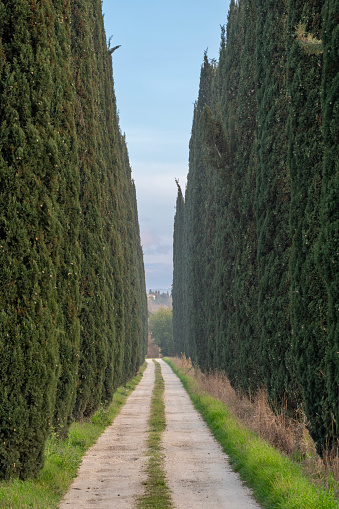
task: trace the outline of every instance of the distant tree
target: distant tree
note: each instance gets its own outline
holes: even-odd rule
[[[184,234],[185,222],[184,220],[185,206],[183,194],[180,185],[177,179],[178,193],[176,203],[176,209],[174,221],[173,248],[173,286],[172,290],[173,302],[173,340],[176,354],[188,353],[188,346],[184,341],[185,335],[185,294],[186,290],[185,269],[185,249]]]
[[[150,316],[150,324],[152,335],[154,341],[161,349],[161,353],[165,356],[169,356],[173,355],[174,351],[173,341],[172,322],[172,309],[168,308],[160,308],[156,313]]]

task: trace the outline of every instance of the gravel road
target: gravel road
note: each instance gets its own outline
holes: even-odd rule
[[[238,474],[234,473],[229,465],[227,457],[201,417],[194,407],[187,393],[178,378],[167,364],[160,359],[165,386],[166,430],[163,435],[163,442],[165,457],[165,469],[175,509],[256,509],[260,507],[251,496],[249,489],[243,485]]]
[[[99,438],[96,444],[90,448],[83,460],[77,476],[59,507],[61,509],[87,509],[91,508],[110,509],[130,509],[134,507],[136,498],[144,493],[142,484],[146,479],[146,445],[151,398],[154,384],[154,363],[150,361],[139,384],[128,398],[126,403],[112,424]]]
[[[160,360],[165,386],[166,429],[163,435],[163,444],[165,456],[165,468],[168,484],[172,494],[173,505],[174,509],[261,509],[243,484],[238,475],[231,470],[226,456],[193,406],[190,399],[178,378],[167,364]],[[92,508],[109,509],[135,509],[137,499],[143,492],[142,482],[146,479],[146,444],[148,429],[147,423],[154,380],[154,363],[148,359],[148,366],[141,381],[129,398],[114,422],[101,436],[96,444],[89,450],[82,463],[77,476],[59,507],[63,509],[88,509]]]

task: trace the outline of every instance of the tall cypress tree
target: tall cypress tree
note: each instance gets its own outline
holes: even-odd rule
[[[184,353],[188,354],[188,349],[185,343],[185,284],[185,244],[184,239],[185,217],[185,205],[182,190],[177,180],[178,192],[176,203],[176,209],[174,221],[173,248],[173,287],[172,291],[173,305],[173,337],[175,352],[179,355]]]
[[[134,219],[132,199],[132,189],[131,170],[128,159],[127,149],[124,138],[121,138],[122,166],[125,184],[123,190],[119,196],[119,208],[121,215],[121,225],[120,230],[123,240],[122,244],[124,287],[125,319],[125,337],[124,368],[123,379],[124,381],[135,374],[139,365],[140,354],[139,341],[142,325],[139,313],[139,280],[138,276],[135,243]]]
[[[181,346],[179,323],[184,320],[183,327],[191,341],[190,350],[202,369],[218,368],[226,371],[233,385],[251,391],[263,385],[275,405],[287,401],[290,409],[304,407],[320,452],[324,444],[335,444],[338,436],[338,272],[337,267],[338,233],[337,193],[338,187],[338,112],[338,0],[274,2],[270,0],[231,0],[226,37],[223,30],[219,61],[201,82],[198,101],[195,107],[190,152],[190,166],[183,214],[179,215],[180,203],[178,195],[174,237],[175,242],[173,294],[175,342]],[[184,318],[180,317],[177,308],[180,296],[184,296]],[[179,218],[184,224],[184,235],[179,234]],[[180,264],[185,277],[179,278]],[[204,123],[199,108],[203,104]],[[203,72],[208,70],[205,57]],[[303,41],[300,30],[308,37]],[[180,258],[181,249],[184,253],[183,263]]]
[[[289,97],[288,140],[289,147],[288,160],[291,176],[290,224],[292,241],[290,261],[291,281],[291,310],[292,344],[299,381],[302,387],[306,413],[310,420],[312,427],[311,431],[320,448],[326,436],[327,423],[323,421],[329,418],[325,358],[327,338],[325,329],[327,304],[325,297],[326,289],[316,263],[316,247],[320,229],[320,218],[319,214],[323,149],[321,126],[321,100],[320,91],[322,64],[322,56],[317,54],[307,54],[292,36],[299,21],[307,23],[307,29],[316,35],[320,35],[322,2],[315,1],[307,2],[294,0],[289,3],[288,24],[288,87]]]
[[[136,255],[137,298],[138,318],[139,323],[138,328],[138,334],[139,354],[138,365],[143,364],[148,348],[148,317],[147,298],[144,266],[143,261],[143,254],[141,245],[140,232],[138,220],[137,201],[135,184],[133,179],[131,179],[130,186],[130,191],[132,208],[133,220],[134,242],[134,247]],[[127,146],[126,148],[126,155],[127,153]]]
[[[73,416],[89,415],[103,402],[110,400],[117,385],[134,373],[145,355],[147,336],[147,315],[145,281],[135,195],[124,137],[120,134],[113,84],[111,55],[107,48],[100,1],[77,0],[71,3],[60,0],[42,2],[21,0],[17,2],[0,2],[0,110],[1,120],[0,143],[0,265],[2,286],[0,293],[0,351],[2,355],[0,370],[0,476],[26,478],[36,475],[42,465],[45,441],[53,423],[65,436]],[[125,356],[126,343],[130,352]]]
[[[201,70],[200,81],[199,97],[195,107],[190,146],[188,181],[185,199],[185,228],[187,236],[186,268],[187,274],[187,299],[186,303],[187,315],[186,335],[190,344],[189,354],[203,369],[207,368],[207,358],[205,354],[205,315],[203,301],[205,279],[204,275],[207,261],[204,257],[206,252],[205,247],[204,229],[202,225],[201,218],[205,216],[205,203],[209,190],[210,181],[208,164],[205,160],[206,150],[203,142],[204,132],[204,109],[211,99],[211,91],[212,77],[215,71],[214,64],[208,61],[206,52],[203,65]]]
[[[228,163],[220,173],[221,178],[217,195],[216,206],[217,210],[216,227],[216,258],[215,291],[218,296],[216,339],[216,357],[217,367],[225,370],[233,384],[240,386],[238,355],[241,338],[238,333],[237,314],[237,293],[236,288],[237,269],[240,268],[237,250],[240,215],[234,213],[240,204],[239,198],[241,182],[235,180],[235,174],[237,170],[237,158],[239,154],[237,150],[239,139],[239,87],[241,75],[241,61],[245,38],[244,29],[241,23],[244,12],[242,5],[231,2],[227,25],[226,44],[222,45],[217,76],[219,82],[218,90],[221,112],[225,130],[228,138],[229,154]]]
[[[237,107],[234,112],[236,125],[232,169],[232,184],[229,211],[233,218],[230,226],[233,243],[234,255],[233,276],[234,282],[232,288],[235,305],[232,319],[233,353],[238,359],[235,367],[237,383],[245,389],[250,388],[255,389],[261,380],[260,359],[258,355],[259,333],[257,317],[257,242],[256,221],[254,203],[256,185],[257,165],[257,129],[256,122],[257,108],[255,75],[256,71],[256,62],[253,57],[256,45],[257,2],[253,0],[239,1],[239,16],[240,40],[241,48],[239,52],[239,84],[231,83],[238,87],[237,94]]]
[[[70,77],[69,40],[67,25],[68,11],[57,3],[47,2],[39,3],[23,1],[1,3],[1,52],[0,101],[2,125],[1,136],[0,174],[1,204],[0,220],[2,289],[1,294],[1,391],[0,416],[1,428],[0,465],[1,477],[15,475],[26,478],[36,474],[42,465],[44,444],[51,425],[56,396],[56,386],[59,375],[70,368],[65,366],[62,351],[59,358],[60,325],[65,309],[62,302],[59,306],[59,283],[63,284],[62,271],[68,257],[62,248],[69,247],[68,240],[63,240],[63,232],[67,227],[70,211],[60,212],[66,192],[63,188],[71,186],[69,206],[77,210],[76,188],[77,180],[74,154],[75,137],[72,121],[68,122],[67,115],[72,115],[72,105],[65,106],[73,97]],[[67,180],[66,171],[60,174],[60,168],[70,153],[67,170],[74,175]],[[70,297],[70,306],[77,291],[75,278]],[[77,217],[71,235],[77,236]],[[77,345],[77,331],[69,342]],[[76,364],[70,371],[76,373]]]
[[[80,295],[79,288],[81,253],[79,238],[80,214],[80,205],[79,201],[80,183],[75,122],[75,90],[70,47],[71,27],[70,7],[68,3],[59,2],[60,11],[62,15],[58,16],[56,34],[59,43],[56,47],[56,52],[58,67],[63,67],[67,78],[67,88],[57,74],[54,78],[55,93],[53,99],[53,111],[57,112],[58,122],[53,112],[53,122],[58,131],[59,152],[57,189],[58,215],[61,228],[60,255],[58,259],[57,287],[59,312],[58,317],[58,338],[60,373],[57,389],[56,404],[54,414],[54,422],[59,432],[65,436],[72,421],[72,414],[76,396],[76,390],[78,379],[78,366],[80,347]],[[59,90],[64,90],[62,95]]]
[[[232,0],[228,17],[226,40],[222,44],[220,50],[219,64],[216,75],[218,96],[223,120],[229,140],[230,158],[227,166],[220,173],[216,197],[216,223],[215,260],[214,292],[216,296],[216,304],[215,361],[215,367],[227,370],[229,375],[227,359],[229,355],[230,336],[227,332],[227,327],[231,322],[229,318],[234,308],[233,303],[231,287],[232,280],[233,246],[229,228],[229,222],[228,207],[230,199],[231,181],[231,170],[233,147],[233,131],[232,127],[235,107],[234,102],[236,96],[231,79],[232,69],[236,70],[236,64],[238,56],[237,50],[232,56],[228,50],[232,38],[236,36],[237,28],[238,8]]]
[[[256,188],[256,205],[258,240],[258,264],[259,270],[258,293],[258,315],[261,334],[261,345],[260,356],[265,384],[271,397],[277,404],[287,398],[292,405],[299,396],[291,349],[291,332],[289,308],[289,294],[290,282],[289,267],[290,245],[289,218],[290,196],[290,177],[287,159],[288,142],[287,135],[287,114],[288,108],[286,78],[286,31],[287,9],[285,1],[260,0],[258,5],[257,46],[257,99],[259,107],[258,114],[258,157],[259,161]]]
[[[324,2],[323,14],[324,22],[322,32],[324,59],[322,82],[322,129],[324,140],[324,150],[325,154],[323,162],[322,185],[320,204],[320,216],[321,232],[318,245],[318,261],[319,269],[325,281],[327,293],[327,322],[325,328],[327,343],[325,355],[326,383],[328,394],[327,434],[326,439],[329,444],[335,443],[339,435],[339,409],[338,405],[339,395],[339,324],[338,316],[339,308],[339,273],[338,268],[339,238],[339,220],[338,207],[339,185],[339,158],[338,154],[339,134],[339,28],[339,0],[329,0]]]
[[[111,401],[115,389],[120,379],[122,353],[125,347],[124,285],[122,268],[123,260],[123,240],[120,233],[121,227],[120,211],[118,199],[123,192],[123,184],[125,180],[121,148],[119,144],[120,134],[117,115],[113,79],[112,60],[107,48],[103,22],[101,2],[97,0],[90,3],[89,14],[93,30],[92,34],[94,51],[96,59],[96,82],[98,107],[97,128],[98,152],[97,157],[101,165],[99,177],[100,181],[101,193],[100,213],[102,220],[102,242],[103,275],[102,282],[104,293],[103,304],[106,316],[105,330],[104,334],[106,339],[105,352],[101,359],[102,370],[100,376],[100,381],[102,385],[101,401]]]
[[[80,202],[81,208],[80,240],[81,246],[81,283],[80,287],[82,302],[80,317],[81,331],[81,344],[77,398],[74,414],[76,418],[91,414],[100,403],[103,386],[103,380],[108,348],[106,330],[107,316],[105,302],[105,269],[103,227],[101,177],[104,165],[99,147],[100,142],[98,86],[99,81],[90,21],[91,8],[86,0],[80,0],[72,4],[72,53],[74,64],[74,80],[77,94],[75,115],[78,143],[79,165],[81,180]]]

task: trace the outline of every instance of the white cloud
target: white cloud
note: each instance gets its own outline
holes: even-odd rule
[[[145,263],[146,275],[146,285],[147,289],[170,288],[172,284],[172,265],[165,263]]]
[[[155,175],[144,175],[143,179],[136,180],[136,187],[137,191],[138,205],[141,205],[141,202],[151,202],[152,205],[157,204],[175,205],[177,190],[175,182],[175,175],[153,174]]]

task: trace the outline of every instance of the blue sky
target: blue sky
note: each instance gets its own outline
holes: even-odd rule
[[[188,168],[188,146],[192,127],[193,107],[198,95],[199,80],[204,51],[208,48],[208,58],[218,58],[220,39],[220,25],[226,24],[229,5],[229,0],[214,0],[210,2],[199,0],[145,0],[103,0],[103,9],[107,39],[112,36],[111,46],[122,45],[113,55],[114,78],[121,129],[126,135],[133,177],[136,184],[139,219],[144,256],[147,289],[166,289],[172,286],[172,251],[175,204],[177,192],[175,178],[179,178],[184,190]]]

